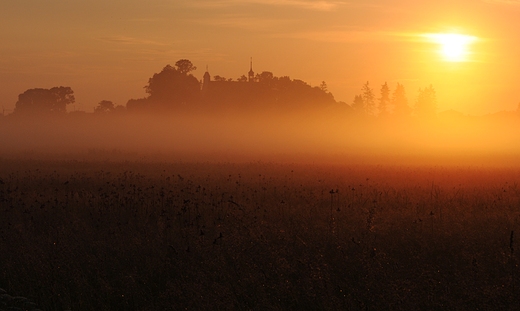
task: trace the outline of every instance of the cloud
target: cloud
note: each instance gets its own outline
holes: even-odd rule
[[[249,30],[261,30],[278,29],[282,26],[289,24],[292,21],[288,20],[284,20],[265,18],[259,18],[251,17],[240,15],[223,15],[225,16],[210,18],[198,19],[191,21],[193,22],[205,25],[220,27],[224,27],[237,28]]]
[[[385,41],[395,41],[400,35],[395,33],[380,31],[346,29],[344,30],[335,30],[313,31],[278,34],[274,35],[277,37],[293,38],[324,42],[352,42]]]
[[[164,46],[168,45],[168,44],[161,42],[150,40],[136,38],[132,37],[122,36],[113,36],[109,37],[102,37],[96,38],[100,41],[111,43],[125,44],[130,45],[149,45]]]
[[[210,8],[217,7],[222,7],[235,6],[249,4],[254,4],[274,6],[287,6],[311,10],[326,11],[331,11],[339,6],[349,3],[345,1],[333,0],[290,0],[199,0],[197,1],[192,1],[190,5],[201,7],[206,7]]]
[[[428,42],[432,42],[430,37],[438,34],[434,34],[417,32],[403,32],[387,30],[378,30],[363,28],[344,28],[340,29],[336,28],[336,29],[317,30],[296,32],[290,32],[273,34],[272,36],[280,38],[292,38],[323,42],[341,43],[346,42]],[[481,41],[485,39],[472,36],[464,36],[474,41],[478,40]]]
[[[493,4],[497,4],[514,5],[520,5],[520,0],[483,0],[484,2]]]

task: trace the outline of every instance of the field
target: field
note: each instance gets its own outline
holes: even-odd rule
[[[27,297],[43,310],[515,310],[520,305],[520,272],[518,266],[520,211],[520,168],[504,168],[449,166],[310,165],[267,163],[198,163],[8,160],[0,160],[0,285],[9,295]]]

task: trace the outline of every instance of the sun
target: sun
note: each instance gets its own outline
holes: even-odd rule
[[[466,35],[454,33],[437,33],[435,34],[427,34],[426,37],[431,41],[440,45],[440,49],[439,52],[442,56],[445,61],[454,62],[461,62],[468,61],[471,53],[470,48],[471,44],[477,41],[477,37]]]

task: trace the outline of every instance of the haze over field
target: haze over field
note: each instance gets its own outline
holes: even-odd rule
[[[516,109],[520,98],[518,83],[520,44],[517,33],[520,28],[520,5],[519,1],[485,0],[440,1],[380,0],[356,1],[328,0],[321,1],[249,0],[195,0],[167,1],[163,0],[65,1],[0,0],[0,82],[0,103],[7,112],[12,112],[19,93],[31,88],[49,88],[61,85],[71,86],[76,92],[76,103],[70,110],[91,111],[100,100],[107,99],[123,106],[130,99],[144,96],[143,87],[153,73],[181,58],[188,58],[200,67],[193,74],[201,80],[207,64],[211,73],[234,79],[248,72],[250,56],[254,58],[256,72],[270,71],[277,75],[301,79],[316,87],[324,80],[337,100],[351,103],[360,86],[368,80],[374,87],[387,82],[392,88],[398,83],[406,85],[410,99],[416,98],[419,88],[432,84],[437,89],[439,111],[453,109],[466,114],[476,115]],[[436,34],[459,34],[473,38],[462,57],[456,56],[458,47],[446,47]]]
[[[117,160],[201,161],[223,162],[262,161],[316,163],[415,165],[420,164],[517,166],[520,153],[518,138],[520,134],[519,117],[478,119],[446,116],[431,121],[419,120],[359,120],[353,117],[331,119],[329,115],[320,116],[302,113],[289,116],[257,115],[196,115],[158,116],[142,115],[79,117],[12,120],[0,124],[2,150],[0,156],[30,158],[45,156],[52,159]]]

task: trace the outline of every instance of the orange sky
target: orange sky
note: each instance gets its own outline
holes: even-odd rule
[[[249,58],[253,56],[255,72],[270,71],[276,76],[288,76],[316,85],[325,80],[336,99],[350,103],[367,80],[377,90],[386,81],[393,91],[397,82],[405,85],[409,101],[413,105],[419,88],[432,84],[437,91],[439,110],[453,109],[476,115],[505,110],[515,110],[520,102],[520,0],[414,1],[410,0],[318,1],[294,0],[77,0],[0,0],[0,104],[9,112],[13,110],[18,94],[35,87],[71,86],[75,92],[77,104],[69,109],[91,111],[98,102],[105,99],[124,105],[128,99],[146,96],[143,87],[154,73],[182,58],[190,59],[198,68],[193,74],[201,79],[207,64],[211,74],[235,79],[249,71]],[[451,31],[474,36],[481,39],[471,46],[471,56],[468,62],[452,63],[444,61],[437,51],[439,47],[426,39],[421,34]]]

